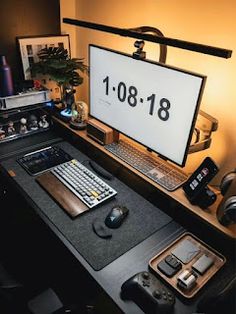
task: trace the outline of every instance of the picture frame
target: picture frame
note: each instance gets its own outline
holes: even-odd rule
[[[38,55],[37,55],[40,50],[44,48],[53,47],[62,47],[67,49],[69,57],[71,55],[70,46],[70,39],[69,34],[64,34],[60,35],[52,35],[30,36],[24,37],[20,36],[16,37],[19,52],[21,61],[23,78],[25,80],[29,80],[33,79],[32,74],[30,68],[32,64],[39,61]],[[54,100],[58,100],[61,98],[60,89],[57,85],[56,82],[52,81],[49,77],[41,75],[37,75],[34,79],[36,79],[44,86],[50,91],[50,98]]]
[[[39,59],[37,55],[40,50],[47,47],[55,47],[59,46],[63,47],[68,50],[68,54],[70,55],[70,41],[69,34],[65,34],[61,35],[55,35],[35,36],[21,37],[17,37],[17,41],[19,49],[21,60],[24,79],[27,80],[32,79],[31,71],[30,70],[30,66],[34,63],[39,61]]]

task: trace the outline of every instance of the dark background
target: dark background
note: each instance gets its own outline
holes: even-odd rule
[[[23,78],[20,58],[16,41],[16,37],[19,36],[23,37],[56,34],[60,34],[60,0],[42,0],[38,1],[30,0],[7,0],[5,1],[1,1],[0,8],[0,19],[1,23],[0,32],[0,54],[7,56],[7,61],[11,68],[13,79],[15,83]]]

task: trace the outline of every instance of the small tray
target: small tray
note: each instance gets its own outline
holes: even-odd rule
[[[165,249],[155,256],[149,261],[149,266],[154,272],[160,276],[171,286],[183,296],[188,299],[193,298],[196,294],[213,276],[226,262],[226,258],[222,255],[212,248],[190,233],[185,233]],[[182,269],[177,272],[173,277],[169,278],[156,267],[167,255],[171,255],[171,253],[183,240],[188,240],[200,250],[189,262],[185,263],[180,261],[182,265]],[[192,265],[204,254],[213,259],[214,263],[203,275],[198,275],[195,286],[193,286],[190,290],[186,291],[182,288],[177,285],[177,278],[183,271],[192,269]]]

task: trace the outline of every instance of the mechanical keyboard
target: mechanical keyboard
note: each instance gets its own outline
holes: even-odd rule
[[[56,146],[50,146],[45,148],[29,153],[18,159],[17,160],[18,162],[29,174],[33,175],[37,175],[58,165],[73,159],[70,155],[60,148]]]
[[[73,159],[74,160],[69,161],[57,166],[49,171],[54,175],[73,193],[83,202],[90,208],[92,208],[98,205],[116,195],[117,193],[116,191],[83,165],[77,160]]]
[[[159,184],[167,190],[172,191],[179,187],[187,180],[188,176],[182,171],[164,161],[159,158],[155,158],[144,152],[138,149],[127,142],[123,140],[119,140],[118,144],[116,142],[109,144],[105,145],[105,149],[112,153],[142,173],[155,182]]]

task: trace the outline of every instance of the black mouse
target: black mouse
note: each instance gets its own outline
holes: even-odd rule
[[[107,227],[114,229],[119,227],[122,223],[125,218],[128,214],[129,210],[124,206],[117,206],[113,208],[112,209],[106,217],[105,219],[105,223]]]

